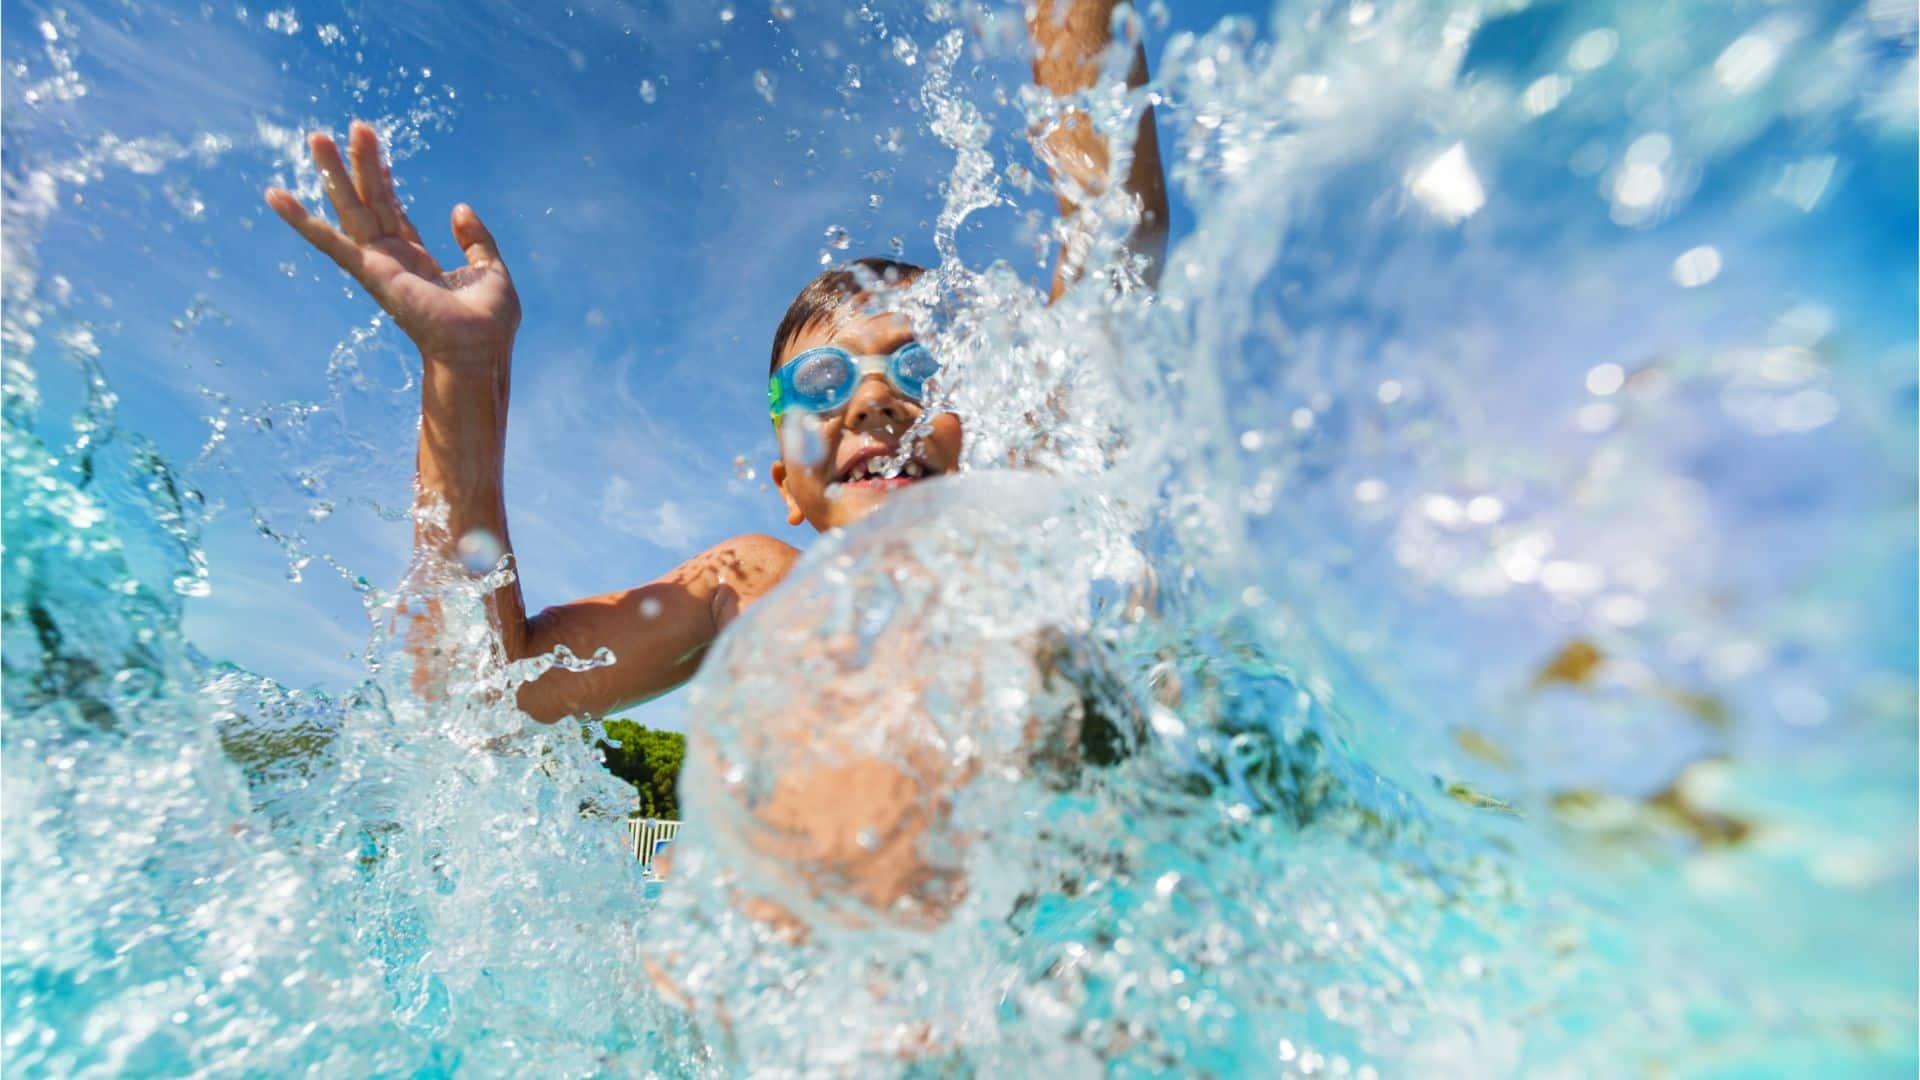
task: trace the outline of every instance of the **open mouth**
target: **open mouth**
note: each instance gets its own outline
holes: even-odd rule
[[[880,448],[864,452],[843,468],[836,482],[844,486],[859,490],[880,491],[896,489],[913,483],[932,473],[918,458],[909,458],[903,462]]]

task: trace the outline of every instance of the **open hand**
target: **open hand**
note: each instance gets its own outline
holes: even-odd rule
[[[453,235],[467,263],[446,273],[430,254],[398,201],[376,132],[364,122],[355,121],[350,130],[351,177],[333,140],[321,132],[309,136],[310,149],[340,223],[338,228],[306,210],[292,193],[275,187],[266,191],[266,200],[278,215],[355,279],[380,303],[425,355],[452,360],[510,347],[520,316],[519,299],[493,239],[470,205],[455,206],[451,220]]]

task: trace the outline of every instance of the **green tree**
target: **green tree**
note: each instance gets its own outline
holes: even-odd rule
[[[609,720],[603,724],[608,739],[596,743],[610,771],[635,787],[637,793],[638,811],[642,816],[680,820],[677,793],[678,779],[685,751],[685,737],[679,733],[651,729],[629,720]]]

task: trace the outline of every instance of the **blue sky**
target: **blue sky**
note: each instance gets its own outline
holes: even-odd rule
[[[391,327],[364,334],[377,309],[260,204],[264,184],[313,182],[297,155],[299,132],[364,117],[394,133],[401,190],[428,242],[448,258],[446,213],[469,200],[491,226],[512,269],[526,309],[515,362],[508,472],[509,518],[532,607],[644,581],[726,535],[760,529],[804,544],[811,534],[787,526],[764,477],[773,450],[763,411],[762,363],[773,325],[822,256],[889,252],[932,262],[931,227],[952,155],[932,138],[915,104],[933,33],[916,5],[890,5],[883,18],[841,4],[738,2],[509,4],[495,0],[452,7],[423,3],[177,4],[133,12],[111,4],[7,5],[8,145],[71,174],[39,243],[42,277],[67,293],[70,316],[92,324],[127,427],[153,438],[218,507],[206,527],[212,593],[189,607],[189,634],[207,652],[296,685],[349,686],[367,630],[355,593],[321,556],[383,585],[395,581],[405,560],[415,394],[405,388],[411,352]],[[1033,241],[1051,198],[1009,190],[1010,204],[974,215],[961,232],[961,253],[977,266],[1004,257],[1040,281]],[[1022,63],[968,57],[959,76],[995,124],[995,158],[1033,164],[1014,108],[993,101],[1027,81]],[[77,398],[72,368],[42,356],[52,418]],[[1191,10],[1153,34],[1153,55],[1171,32],[1210,24],[1218,10]],[[654,722],[677,723],[677,705],[651,706]],[[212,425],[224,417],[226,439],[206,452]],[[845,251],[828,248],[831,227],[849,234]],[[297,403],[327,404],[301,424]],[[295,584],[288,566],[311,557]]]

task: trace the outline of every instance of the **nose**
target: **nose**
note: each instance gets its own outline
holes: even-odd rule
[[[844,413],[843,427],[848,430],[869,433],[896,435],[910,426],[914,416],[911,404],[896,394],[886,380],[878,375],[872,375],[860,381]]]

